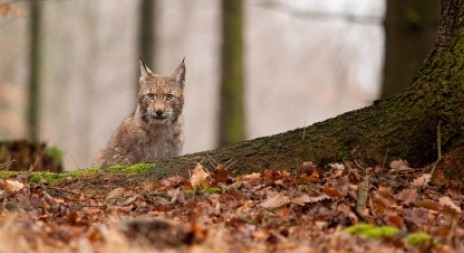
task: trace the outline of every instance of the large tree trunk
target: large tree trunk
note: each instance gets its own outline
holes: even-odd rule
[[[384,159],[389,160],[401,158],[406,159],[416,167],[435,160],[437,152],[436,137],[437,127],[441,121],[442,147],[444,151],[463,145],[464,109],[464,4],[464,0],[444,0],[443,5],[443,21],[439,30],[435,48],[417,75],[411,86],[402,93],[385,101],[381,101],[363,109],[352,111],[308,127],[294,130],[288,132],[231,145],[217,150],[199,153],[157,162],[155,168],[149,172],[153,177],[161,177],[175,173],[184,174],[198,162],[207,163],[208,155],[217,162],[236,161],[231,170],[232,174],[247,173],[265,168],[280,169],[293,169],[303,161],[312,161],[320,164],[345,159],[362,161],[368,164],[382,164]]]
[[[382,99],[386,99],[398,94],[411,84],[411,80],[423,62],[426,55],[430,53],[436,38],[436,30],[439,24],[440,18],[440,2],[435,0],[388,0],[385,20],[385,53],[384,76],[381,95]]]

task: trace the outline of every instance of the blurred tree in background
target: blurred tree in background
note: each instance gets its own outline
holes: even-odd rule
[[[440,1],[432,0],[388,0],[385,21],[385,38],[386,36],[385,50],[384,79],[381,94],[381,99],[386,99],[403,91],[406,87],[410,85],[414,75],[422,64],[425,58],[432,50],[436,37],[436,33],[440,20]]]
[[[156,9],[156,0],[142,0],[140,4],[139,11],[139,39],[138,37],[139,45],[139,55],[150,69],[156,69],[154,65],[155,64],[154,55],[155,55],[156,41],[155,37],[156,31],[155,17]],[[138,77],[140,76],[138,63],[133,65],[137,68],[137,73],[135,93],[137,94],[139,87]]]
[[[37,0],[29,0],[30,10],[29,24],[30,40],[30,53],[29,72],[30,70],[27,104],[28,137],[30,140],[37,141],[39,137],[40,111],[40,99],[41,91],[40,93],[41,73],[41,19],[41,1]]]
[[[222,69],[220,93],[219,128],[219,146],[221,146],[237,142],[245,139],[246,135],[245,130],[244,97],[243,57],[243,5],[242,0],[222,0],[222,38],[221,59]]]

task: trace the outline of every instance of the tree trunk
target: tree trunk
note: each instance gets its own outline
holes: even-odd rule
[[[154,59],[156,44],[155,34],[156,34],[155,18],[156,0],[142,0],[140,4],[139,11],[139,23],[138,32],[139,54],[147,66],[148,66],[152,69],[157,69],[154,65],[155,61]],[[138,80],[140,76],[138,64],[133,64],[137,66],[137,79],[136,85],[134,91],[136,95],[138,94],[139,86],[140,85]]]
[[[222,66],[220,103],[219,128],[219,135],[218,142],[219,146],[223,146],[241,141],[245,139],[245,126],[244,105],[243,98],[244,94],[243,73],[243,56],[242,9],[243,7],[242,0],[222,0],[222,47],[221,52]]]
[[[28,96],[27,114],[28,130],[28,138],[34,141],[38,140],[39,127],[40,97],[41,66],[41,1],[35,0],[30,0],[30,15],[29,19],[30,39],[30,62]]]
[[[436,37],[436,30],[439,24],[440,18],[439,12],[440,8],[440,1],[433,0],[391,0],[386,1],[387,7],[385,22],[385,55],[384,78],[382,89],[382,99],[386,99],[398,94],[410,85],[414,74],[420,67],[426,56],[432,50]]]
[[[414,166],[420,166],[435,160],[437,152],[436,132],[440,121],[443,152],[463,145],[464,107],[464,0],[444,0],[443,5],[443,21],[439,30],[435,48],[413,80],[413,84],[402,93],[389,99],[358,110],[352,111],[308,127],[294,130],[276,135],[230,145],[216,150],[198,153],[163,161],[157,161],[155,168],[148,173],[157,178],[177,173],[183,175],[198,162],[208,165],[209,156],[219,163],[231,160],[235,162],[230,171],[233,175],[258,171],[266,168],[277,169],[294,169],[303,161],[311,161],[321,164],[347,159],[361,161],[368,165],[378,164],[395,159],[406,159]]]

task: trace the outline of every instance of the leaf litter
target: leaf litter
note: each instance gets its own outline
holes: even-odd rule
[[[404,160],[390,164],[395,169],[386,175],[382,169],[370,168],[360,171],[351,163],[332,164],[327,168],[320,168],[307,161],[297,173],[270,170],[234,177],[229,176],[225,166],[219,164],[211,173],[198,164],[189,178],[174,176],[158,180],[148,179],[123,187],[116,187],[102,180],[101,184],[93,188],[67,182],[58,185],[36,184],[22,178],[0,179],[0,252],[246,252],[369,252],[378,250],[384,252],[464,252],[463,206],[464,198],[457,183],[448,188],[435,186],[428,180],[418,183],[421,171],[410,168]]]

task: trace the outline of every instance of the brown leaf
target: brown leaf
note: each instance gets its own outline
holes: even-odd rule
[[[447,206],[451,208],[457,212],[460,213],[462,213],[462,209],[458,206],[447,196],[443,196],[439,199],[439,203],[443,206]]]
[[[398,228],[402,228],[404,224],[404,222],[403,218],[396,214],[396,212],[388,212],[385,218],[386,223],[389,225],[394,226]]]
[[[402,191],[397,194],[395,196],[397,200],[402,202],[406,204],[416,202],[418,199],[418,195],[416,190],[414,189],[403,189]]]
[[[391,161],[389,165],[392,170],[395,171],[400,171],[411,170],[407,161],[399,159],[400,160],[397,160]]]
[[[202,165],[198,163],[196,167],[194,169],[190,180],[192,187],[196,187],[201,186],[205,188],[209,186],[209,184],[210,174],[206,171]]]
[[[325,194],[330,197],[341,197],[345,195],[342,192],[335,188],[327,185],[325,186],[324,186],[323,190],[324,194]]]
[[[304,206],[305,204],[318,202],[329,198],[328,196],[324,195],[317,196],[315,197],[311,197],[307,194],[304,194],[292,199],[292,203],[297,205]]]
[[[116,188],[109,192],[105,198],[107,200],[117,198],[123,197],[125,193],[126,192],[124,188],[120,187],[119,187],[117,188]]]
[[[440,204],[432,200],[426,199],[424,200],[420,200],[415,202],[415,204],[416,206],[421,207],[432,210],[437,211],[441,210],[441,208]]]
[[[431,174],[427,173],[426,173],[421,176],[413,180],[413,182],[411,184],[412,186],[419,187],[427,186],[431,179]]]
[[[228,178],[228,172],[224,165],[223,164],[219,164],[214,170],[212,174],[212,181],[213,179],[212,185],[215,186],[219,184],[220,183],[226,183]]]
[[[290,198],[279,193],[277,193],[271,192],[268,197],[267,199],[262,202],[261,202],[260,206],[266,208],[272,209],[281,207],[291,203]]]
[[[402,209],[401,211],[403,214],[404,219],[413,223],[416,225],[424,225],[428,224],[434,219],[434,215],[428,210],[424,208],[418,207],[420,208],[416,208]]]

